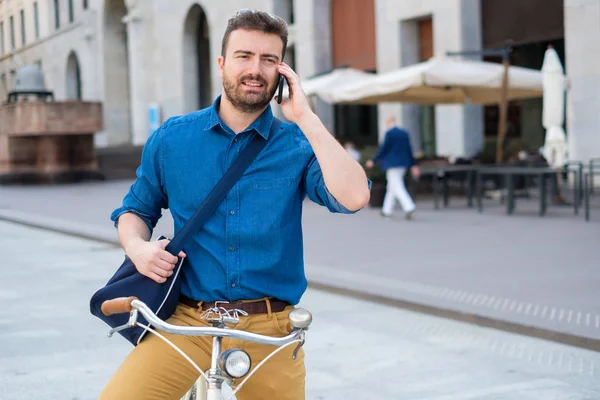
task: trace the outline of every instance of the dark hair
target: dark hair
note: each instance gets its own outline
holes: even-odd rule
[[[224,57],[231,32],[240,29],[252,31],[259,31],[268,34],[278,34],[283,43],[282,60],[285,55],[288,39],[288,30],[287,23],[281,18],[270,13],[255,10],[245,9],[237,12],[235,16],[229,19],[227,27],[223,37],[222,44],[221,55]]]

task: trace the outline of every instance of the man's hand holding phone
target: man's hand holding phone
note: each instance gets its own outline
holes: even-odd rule
[[[281,105],[282,112],[287,120],[298,123],[299,120],[312,113],[309,102],[300,84],[300,80],[297,74],[286,63],[282,62],[278,67],[280,75],[286,80],[288,85],[289,95],[287,99],[283,100],[279,94],[282,90],[281,81],[279,82],[278,93],[278,101]]]

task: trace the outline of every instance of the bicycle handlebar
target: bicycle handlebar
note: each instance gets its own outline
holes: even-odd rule
[[[237,339],[260,344],[276,346],[281,346],[303,337],[305,329],[293,328],[289,334],[283,337],[275,337],[244,331],[232,329],[231,328],[182,326],[173,325],[164,321],[155,315],[153,311],[143,302],[132,296],[133,297],[123,297],[104,301],[101,307],[102,312],[106,315],[131,312],[132,316],[128,325],[133,326],[137,323],[137,317],[136,312],[138,312],[147,320],[149,324],[157,328],[162,331],[173,334],[188,336],[208,336]]]
[[[122,297],[104,301],[101,306],[101,311],[105,316],[109,316],[115,314],[129,313],[132,309],[132,302],[138,298],[134,296],[129,297]]]

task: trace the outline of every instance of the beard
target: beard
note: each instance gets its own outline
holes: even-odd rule
[[[246,113],[253,113],[263,109],[269,104],[275,93],[277,85],[273,82],[270,86],[262,76],[244,75],[238,80],[226,77],[223,80],[223,85],[226,97],[237,110]],[[245,85],[241,82],[250,80],[258,82],[263,85],[260,92],[248,92]]]

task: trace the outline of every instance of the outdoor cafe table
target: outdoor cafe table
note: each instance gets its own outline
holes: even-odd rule
[[[444,207],[448,207],[449,201],[449,193],[448,178],[452,176],[455,173],[466,173],[467,204],[469,208],[473,208],[473,199],[475,195],[475,181],[476,171],[480,166],[471,164],[453,165],[448,165],[421,167],[420,172],[421,176],[426,176],[431,175],[433,188],[434,208],[439,210],[439,199],[441,194],[443,197],[443,203]]]
[[[578,169],[569,168],[563,169],[554,169],[546,167],[518,166],[481,166],[477,168],[476,183],[476,187],[478,211],[482,213],[483,209],[482,194],[483,196],[483,176],[488,175],[500,175],[504,176],[507,194],[506,205],[507,214],[511,215],[515,207],[514,184],[514,178],[518,176],[533,177],[537,177],[539,182],[540,197],[539,200],[539,216],[545,215],[547,207],[547,186],[546,181],[548,177],[553,177],[559,173],[574,173],[575,177],[574,181],[575,185],[575,197],[574,205],[576,214],[579,206],[579,184]]]

